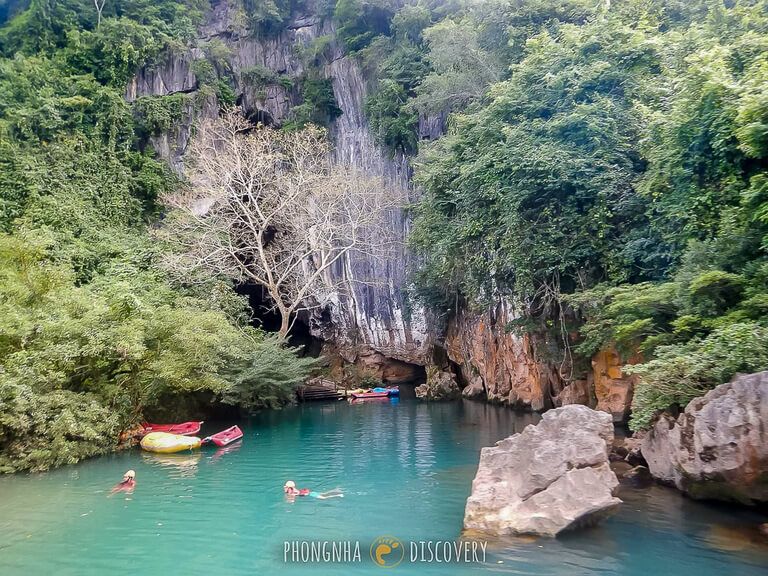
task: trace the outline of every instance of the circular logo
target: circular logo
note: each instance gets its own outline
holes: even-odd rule
[[[391,536],[380,536],[373,541],[370,548],[370,556],[374,563],[378,566],[386,568],[393,568],[400,564],[404,559],[405,551],[403,544],[398,538]]]

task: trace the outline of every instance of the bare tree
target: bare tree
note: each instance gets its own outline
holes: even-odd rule
[[[100,26],[100,24],[102,19],[102,15],[103,9],[105,5],[106,0],[94,0],[94,4],[96,8],[97,14],[97,30]]]
[[[388,211],[401,208],[400,195],[384,190],[382,180],[368,176],[357,169],[333,163],[324,130],[312,126],[295,132],[283,132],[253,125],[235,110],[224,113],[220,119],[202,121],[188,151],[188,188],[166,198],[164,202],[172,208],[164,228],[165,234],[179,249],[168,261],[170,269],[190,280],[220,276],[261,286],[281,318],[280,335],[287,335],[298,312],[326,304],[340,288],[345,262],[353,252],[380,252],[391,244],[384,225]]]

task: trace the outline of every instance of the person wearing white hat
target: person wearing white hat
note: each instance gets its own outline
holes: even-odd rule
[[[122,481],[115,485],[112,490],[111,494],[118,492],[126,492],[130,493],[134,490],[136,483],[135,479],[136,475],[135,471],[131,469],[124,473]]]
[[[323,493],[314,492],[307,488],[297,489],[294,481],[289,480],[284,483],[284,492],[290,500],[294,500],[296,496],[308,496],[320,499],[326,499],[336,497],[342,497],[344,496],[340,489],[337,488]]]

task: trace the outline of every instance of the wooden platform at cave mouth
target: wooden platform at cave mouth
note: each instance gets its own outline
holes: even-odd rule
[[[333,381],[325,379],[314,379],[297,388],[296,392],[297,398],[300,402],[304,402],[322,400],[338,400],[346,398],[346,390]]]

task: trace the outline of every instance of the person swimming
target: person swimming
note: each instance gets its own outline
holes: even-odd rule
[[[294,481],[288,479],[284,486],[284,493],[291,499],[295,499],[296,496],[308,496],[319,499],[327,499],[337,497],[343,497],[344,495],[339,487],[323,493],[314,492],[307,488],[297,489]]]
[[[135,478],[136,474],[134,470],[128,470],[123,476],[122,481],[115,485],[111,490],[110,494],[114,494],[118,492],[125,492],[130,493],[134,490],[136,483]]]

